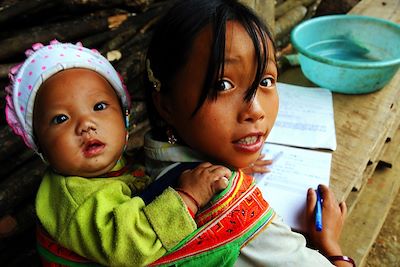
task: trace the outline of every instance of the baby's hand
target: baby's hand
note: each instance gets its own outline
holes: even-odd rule
[[[265,160],[263,159],[265,155],[264,154],[260,154],[259,158],[253,163],[247,167],[243,168],[242,169],[243,172],[250,175],[254,175],[256,173],[267,173],[271,170],[266,167],[274,162],[271,159],[267,160]]]
[[[307,200],[307,209],[308,231],[309,236],[314,246],[327,256],[336,255],[342,255],[341,249],[338,242],[341,234],[347,212],[347,208],[345,202],[338,203],[332,191],[326,185],[319,185],[319,189],[323,200],[322,207],[322,231],[317,231],[315,227],[315,213],[314,211],[317,197],[316,192],[312,189],[308,189]]]
[[[219,192],[226,188],[228,184],[228,180],[232,173],[228,168],[221,166],[217,165],[213,165],[207,162],[199,165],[195,168],[191,170],[187,170],[183,172],[179,178],[178,184],[178,188],[192,196],[199,205],[201,207],[205,206],[217,192]],[[197,204],[187,196],[183,193],[177,190],[183,199],[190,209],[196,213],[197,207],[194,210],[193,204]],[[190,204],[188,203],[193,202]]]

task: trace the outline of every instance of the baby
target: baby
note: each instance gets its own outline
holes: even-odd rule
[[[117,72],[107,60],[96,51],[77,45],[53,41],[48,45],[36,44],[26,52],[28,58],[20,65],[13,68],[10,75],[11,83],[6,89],[7,95],[6,117],[10,126],[49,166],[38,191],[36,201],[36,210],[40,225],[38,232],[38,250],[45,262],[61,263],[65,265],[71,265],[93,261],[102,265],[121,266],[143,266],[157,260],[197,228],[193,217],[197,210],[205,205],[215,193],[225,188],[231,172],[226,167],[203,164],[197,168],[198,172],[188,177],[184,173],[173,187],[166,188],[148,201],[138,195],[153,181],[144,172],[123,156],[128,135],[130,101],[129,96]],[[190,178],[190,186],[194,185],[201,192],[195,201],[188,193],[188,178]]]

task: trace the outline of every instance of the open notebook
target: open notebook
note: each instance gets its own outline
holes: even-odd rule
[[[333,111],[332,93],[328,90],[320,88],[310,88],[278,83],[278,91],[280,99],[280,107],[275,125],[263,149],[266,158],[274,159],[274,163],[270,166],[271,172],[266,174],[255,174],[257,182],[266,199],[287,224],[296,230],[304,232],[306,227],[305,216],[306,196],[308,188],[317,188],[318,184],[329,185],[332,151],[336,149],[336,142]],[[323,149],[323,151],[315,149]]]
[[[316,148],[334,150],[336,149],[336,141],[332,95],[331,91],[321,88],[316,88],[304,87],[282,83],[278,83],[278,90],[280,105],[277,118],[274,126],[267,140],[268,143],[272,143],[307,148]]]

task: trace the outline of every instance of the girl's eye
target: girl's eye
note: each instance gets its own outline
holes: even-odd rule
[[[234,87],[231,82],[230,82],[226,80],[219,80],[216,85],[216,89],[219,91],[224,91],[232,89]]]
[[[265,77],[262,81],[261,79],[260,86],[269,88],[270,87],[274,85],[275,81],[273,78],[269,77],[266,78]]]
[[[98,102],[100,103],[95,104],[94,109],[96,111],[103,110],[107,108],[107,104],[103,102]]]
[[[62,114],[61,115],[57,115],[52,119],[52,123],[55,124],[60,124],[68,120],[69,119],[66,115]]]

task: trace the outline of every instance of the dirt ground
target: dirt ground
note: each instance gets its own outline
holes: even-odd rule
[[[372,249],[368,256],[365,266],[370,267],[399,267],[400,265],[400,191],[399,191],[394,201],[389,213]]]

